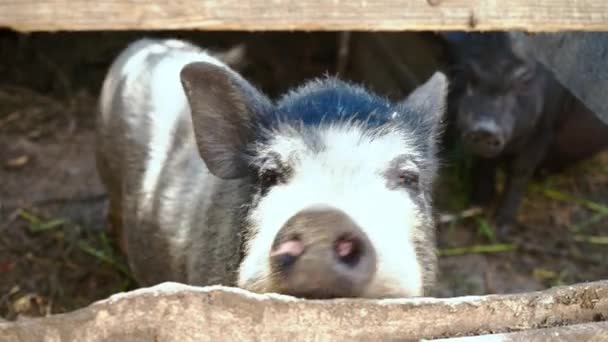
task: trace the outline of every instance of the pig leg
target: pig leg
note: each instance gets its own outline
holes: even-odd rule
[[[108,210],[106,214],[106,230],[108,235],[113,242],[116,243],[119,248],[120,252],[126,255],[126,246],[124,236],[122,230],[122,215],[121,208],[116,199],[112,200],[112,198],[109,202]]]
[[[515,221],[516,215],[528,185],[536,169],[546,153],[550,139],[550,135],[548,134],[539,140],[534,141],[518,155],[513,158],[507,166],[508,168],[507,178],[504,191],[496,214],[496,222],[498,234],[505,239]]]
[[[480,158],[474,158],[471,174],[472,181],[471,198],[472,204],[484,206],[491,202],[496,194],[495,184],[496,168],[496,162],[495,160]]]

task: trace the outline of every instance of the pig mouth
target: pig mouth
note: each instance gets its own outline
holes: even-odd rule
[[[464,143],[470,151],[474,154],[484,158],[494,158],[498,156],[502,151],[502,147],[498,146],[497,147],[485,145],[480,145],[468,143]]]
[[[497,156],[502,152],[505,145],[505,136],[499,132],[495,123],[482,123],[473,129],[463,133],[462,138],[466,148],[476,155],[486,158],[492,158]]]

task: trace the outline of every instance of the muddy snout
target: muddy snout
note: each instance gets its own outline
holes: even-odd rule
[[[306,209],[291,217],[280,230],[275,239],[270,254],[270,261],[275,287],[283,293],[306,298],[321,298],[355,297],[360,296],[372,278],[376,270],[376,253],[368,237],[346,213],[332,208]]]
[[[505,135],[502,129],[493,121],[482,121],[471,125],[463,134],[463,138],[465,142],[473,152],[484,157],[493,157],[499,154],[502,150],[506,141]]]

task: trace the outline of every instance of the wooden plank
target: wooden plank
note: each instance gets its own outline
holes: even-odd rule
[[[490,334],[474,336],[439,339],[432,340],[436,342],[475,342],[494,341],[505,342],[528,341],[554,341],[559,338],[559,341],[608,341],[608,322],[604,321],[602,322],[586,323],[562,326],[550,328],[538,329],[509,333],[499,334]]]
[[[452,298],[399,298],[379,300],[359,299],[307,300],[276,294],[257,294],[237,288],[221,286],[199,287],[167,282],[155,286],[118,294],[75,311],[41,318],[0,323],[0,341],[257,341],[286,341],[293,340],[318,341],[416,341],[427,339],[477,335],[492,333],[501,335],[489,336],[491,341],[508,341],[509,333],[571,325],[563,331],[578,341],[602,341],[606,337],[605,324],[591,326],[572,326],[605,319],[608,308],[608,280],[557,287],[543,291],[502,295],[469,296]],[[544,340],[543,335],[555,336],[554,331],[532,332],[512,341]]]
[[[406,30],[517,30],[540,31],[575,30],[608,31],[608,0],[509,0],[334,0],[330,1],[314,0],[289,1],[285,0],[64,0],[0,0],[0,27],[7,27],[21,32],[67,30],[74,31],[97,30],[157,30],[182,29],[255,31],[260,30],[300,30],[309,31],[322,30],[385,31]]]
[[[520,32],[516,35],[528,41],[536,58],[553,72],[556,78],[577,97],[604,122],[608,125],[608,102],[605,97],[608,92],[608,64],[606,60],[608,53],[608,33],[600,32],[566,32],[568,33],[541,34],[528,36]]]

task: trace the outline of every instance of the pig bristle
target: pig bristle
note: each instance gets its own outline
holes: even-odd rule
[[[423,272],[415,254],[414,242],[423,238],[418,231],[423,229],[417,207],[405,192],[385,192],[384,180],[380,172],[395,158],[404,154],[416,154],[415,148],[401,132],[383,127],[370,131],[355,123],[327,124],[314,131],[323,149],[314,152],[309,149],[299,130],[297,135],[293,126],[273,131],[274,138],[268,141],[257,154],[262,155],[271,152],[278,154],[285,163],[293,163],[294,174],[287,184],[272,190],[261,199],[255,208],[251,208],[250,236],[246,246],[247,255],[243,261],[239,275],[242,286],[248,286],[247,282],[254,279],[267,278],[270,268],[266,260],[273,238],[287,219],[299,211],[316,203],[324,203],[349,213],[377,245],[390,245],[402,240],[404,245],[390,247],[378,252],[380,263],[378,274],[371,287],[380,295],[379,288],[389,289],[405,296],[422,294]],[[357,194],[374,194],[375,200],[371,202]],[[376,222],[372,217],[385,218]],[[282,135],[285,130],[290,133]]]

